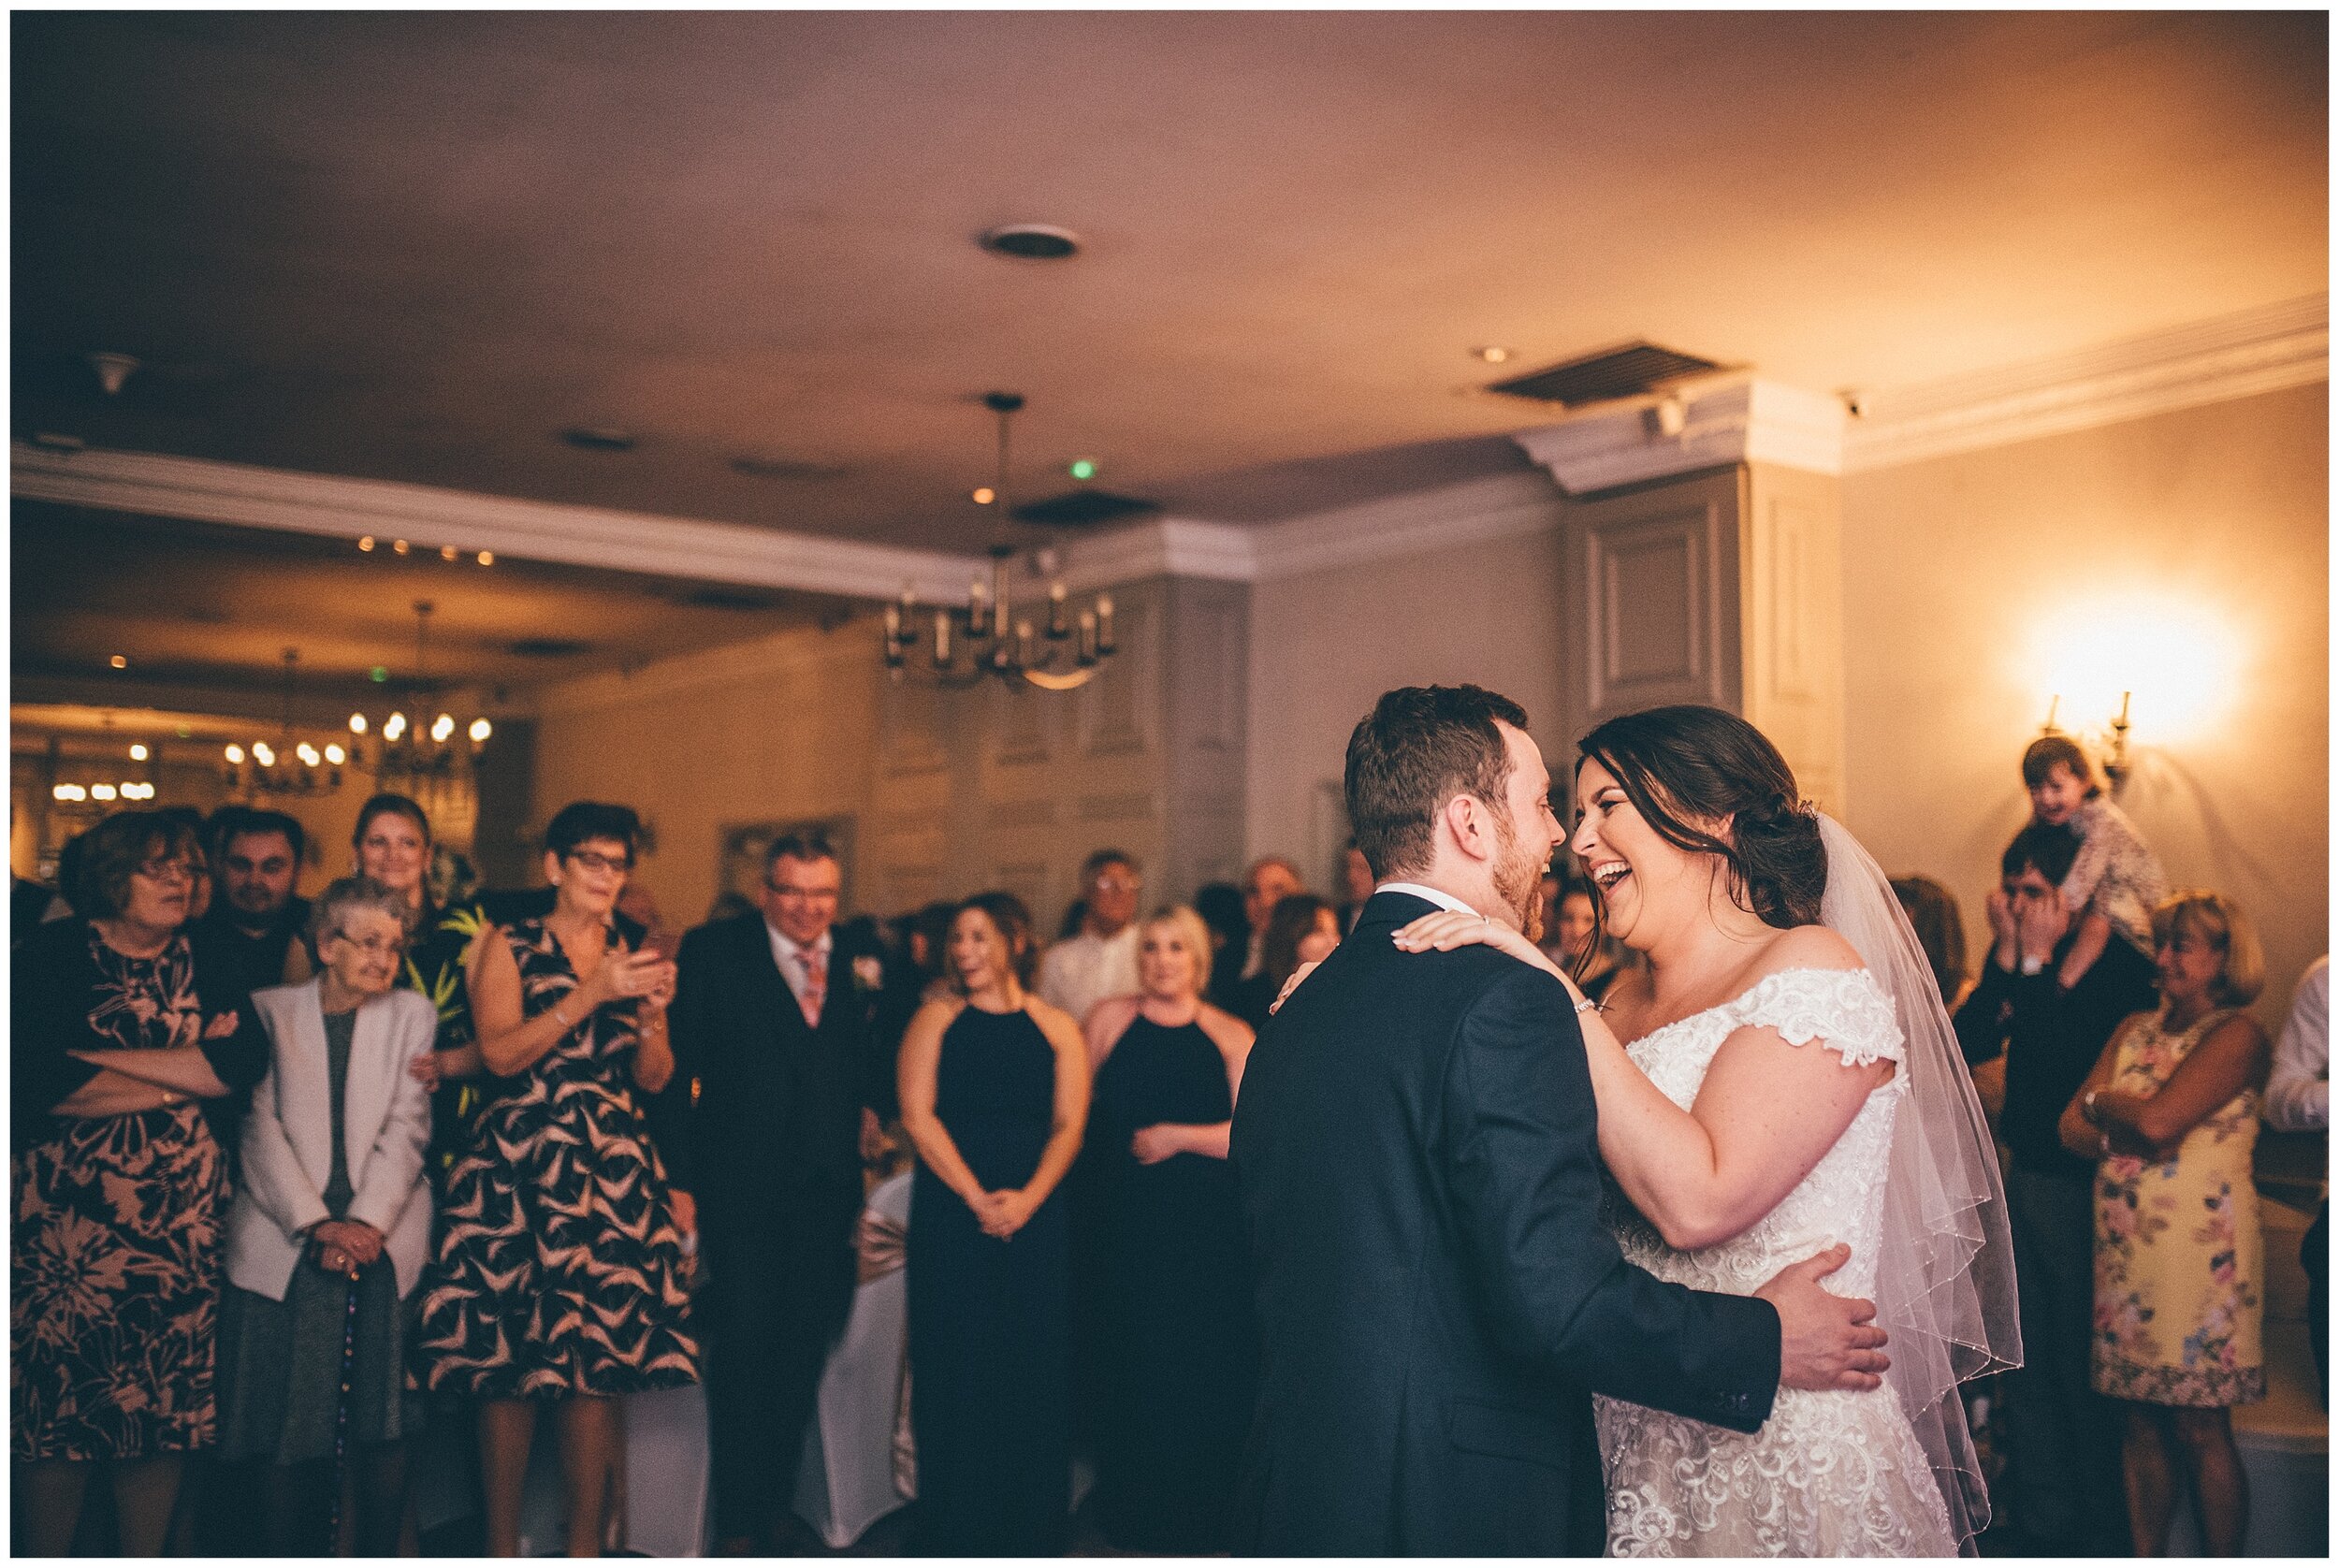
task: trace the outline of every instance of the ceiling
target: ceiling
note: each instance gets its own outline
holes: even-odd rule
[[[2326,20],[2319,14],[839,13],[14,14],[15,430],[58,429],[109,445],[966,550],[998,526],[965,498],[992,465],[986,387],[1024,391],[1018,499],[1068,486],[1063,463],[1091,457],[1100,485],[1206,517],[1259,520],[1514,456],[1489,437],[1551,418],[1548,408],[1484,393],[1481,383],[1640,336],[1816,390],[1888,385],[1995,367],[2317,292],[2327,274]],[[1028,219],[1070,226],[1087,249],[1062,264],[1003,259],[972,243],[987,225]],[[98,349],[147,362],[109,400],[82,358]],[[632,452],[579,451],[556,434],[580,425],[633,431]],[[1502,372],[1467,356],[1488,342],[1517,351]],[[777,460],[780,476],[738,473],[740,457]]]
[[[800,627],[839,624],[851,607],[841,601],[795,591],[761,590],[499,558],[484,568],[470,555],[450,562],[424,549],[400,558],[385,540],[363,554],[346,541],[88,510],[20,500],[13,506],[10,586],[13,695],[80,702],[140,702],[167,690],[259,694],[264,714],[279,711],[285,648],[298,651],[296,697],[336,722],[356,705],[375,706],[415,685],[417,600],[431,603],[427,690],[474,687],[491,704],[518,689]],[[373,667],[385,667],[389,682],[372,682]]]
[[[1507,433],[1556,416],[1483,384],[1640,337],[1814,390],[1892,387],[2056,354],[2316,293],[2327,276],[2327,20],[2319,14],[898,13],[12,14],[12,432],[163,453],[972,552],[1010,528],[966,497],[993,468],[986,388],[1021,390],[1016,499],[1066,489],[1065,463],[1094,459],[1099,486],[1199,518],[1255,523],[1525,466]],[[13,515],[14,696],[100,705],[185,689],[272,704],[287,645],[319,704],[362,696],[370,665],[406,671],[417,596],[439,603],[432,670],[470,684],[519,686],[821,620],[839,606],[795,594],[740,608],[689,602],[697,586],[537,565],[356,556],[345,544],[18,501]],[[1063,224],[1085,240],[1072,261],[1022,262],[978,249],[981,230],[1015,220]],[[631,431],[632,451],[580,450],[558,436],[574,426]],[[143,362],[109,398],[87,361],[98,350]],[[568,653],[514,651],[527,638],[584,641]],[[1485,343],[1514,351],[1499,370],[1470,356]]]

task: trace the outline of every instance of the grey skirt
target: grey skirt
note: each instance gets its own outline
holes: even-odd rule
[[[341,1401],[350,1286],[343,1277],[327,1273],[303,1256],[281,1302],[230,1285],[224,1293],[219,1363],[221,1455],[229,1461],[258,1459],[287,1466],[334,1456]],[[396,1441],[411,1435],[420,1425],[420,1401],[406,1390],[406,1347],[419,1294],[399,1300],[393,1266],[385,1256],[359,1274],[345,1438],[350,1446]]]

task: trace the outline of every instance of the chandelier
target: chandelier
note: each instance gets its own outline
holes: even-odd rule
[[[893,680],[900,682],[912,668],[912,655],[924,644],[929,657],[917,669],[944,687],[964,690],[992,675],[1010,684],[1019,679],[1049,690],[1069,690],[1083,685],[1115,651],[1112,599],[1102,594],[1074,616],[1062,577],[1052,573],[1044,622],[1017,617],[1011,596],[1010,564],[1018,552],[1015,544],[1001,543],[991,547],[992,580],[971,579],[965,606],[934,605],[928,639],[926,617],[910,588],[884,609],[884,663]],[[996,485],[977,490],[973,499],[1010,516],[1009,487],[1011,417],[1025,402],[1019,393],[993,391],[982,400],[997,416]]]
[[[348,753],[341,744],[332,741],[321,748],[310,739],[297,735],[292,716],[294,685],[298,655],[297,648],[286,647],[282,654],[284,668],[282,724],[275,739],[254,739],[247,745],[229,742],[224,748],[224,781],[230,793],[246,793],[254,796],[301,797],[329,794],[340,790]]]
[[[366,769],[376,776],[376,788],[413,793],[432,781],[468,778],[478,750],[492,733],[492,723],[481,716],[463,723],[446,710],[429,718],[422,700],[427,689],[428,627],[436,603],[425,598],[413,603],[417,619],[414,673],[408,689],[408,707],[395,708],[376,722],[361,711],[352,713],[348,721],[351,752]]]

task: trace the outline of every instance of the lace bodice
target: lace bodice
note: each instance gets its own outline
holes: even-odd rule
[[[1616,1555],[1946,1556],[1955,1552],[1946,1512],[1921,1448],[1890,1388],[1863,1393],[1780,1391],[1764,1429],[1748,1435],[1603,1398],[1595,1402],[1609,1489],[1609,1550]],[[1835,1145],[1769,1214],[1737,1237],[1693,1252],[1677,1252],[1611,1186],[1605,1216],[1625,1257],[1661,1278],[1713,1292],[1750,1295],[1785,1267],[1839,1241],[1853,1248],[1850,1261],[1823,1283],[1835,1294],[1867,1296],[1874,1292],[1895,1117],[1907,1088],[1897,1072],[1871,1094]],[[1670,1099],[1688,1110],[1723,1042],[1741,1026],[1769,1026],[1794,1046],[1836,1051],[1850,1065],[1903,1060],[1904,1043],[1891,1002],[1867,970],[1790,969],[1772,974],[1725,1004],[1663,1026],[1626,1047],[1631,1058]]]
[[[1906,1080],[1899,1072],[1871,1094],[1844,1133],[1804,1180],[1758,1224],[1724,1242],[1683,1254],[1667,1247],[1654,1228],[1611,1187],[1605,1217],[1627,1258],[1662,1278],[1707,1290],[1749,1295],[1786,1266],[1839,1241],[1852,1246],[1852,1258],[1826,1283],[1836,1294],[1869,1295],[1874,1286],[1893,1125]],[[1776,971],[1725,1004],[1663,1026],[1627,1047],[1628,1055],[1664,1095],[1685,1110],[1692,1106],[1719,1049],[1740,1027],[1775,1028],[1790,1044],[1837,1051],[1850,1066],[1902,1060],[1903,1042],[1891,1003],[1866,970],[1799,969]]]

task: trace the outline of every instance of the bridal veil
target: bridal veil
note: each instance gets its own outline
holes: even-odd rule
[[[2021,1364],[2021,1348],[2008,1212],[1994,1145],[1931,968],[1884,872],[1842,825],[1823,814],[1819,820],[1829,868],[1821,922],[1848,939],[1892,1002],[1905,1039],[1907,1085],[1890,1155],[1876,1299],[1892,1365],[1886,1375],[1931,1463],[1956,1539],[1964,1547],[1990,1521],[1989,1499],[1956,1387],[1961,1382]]]

